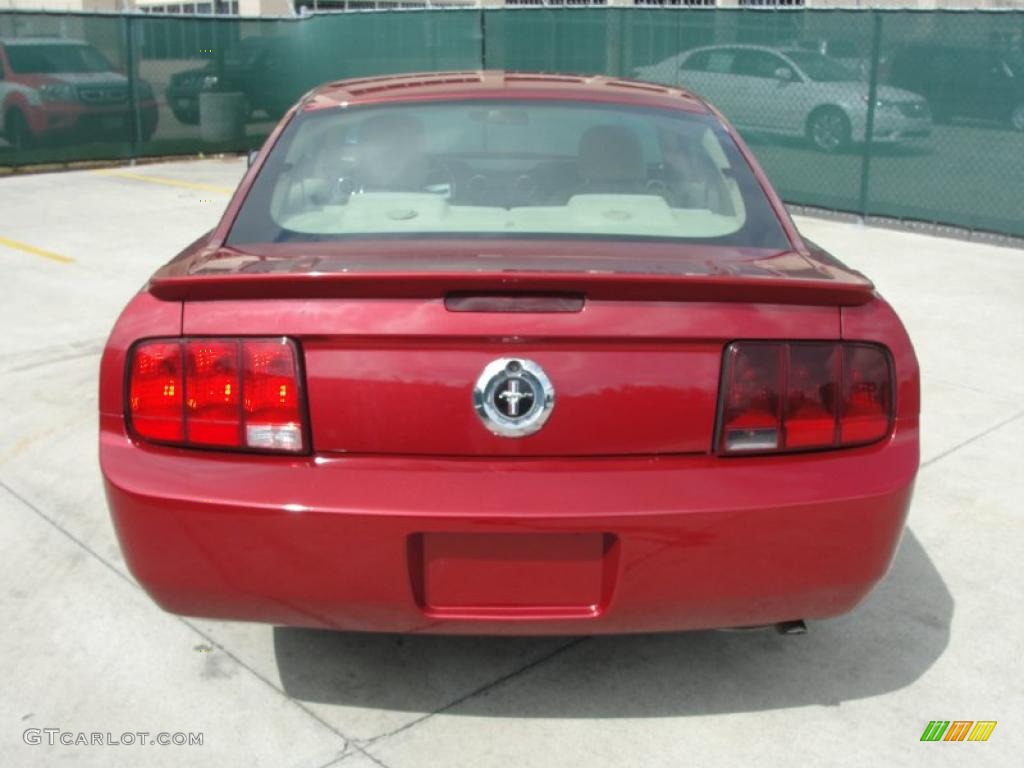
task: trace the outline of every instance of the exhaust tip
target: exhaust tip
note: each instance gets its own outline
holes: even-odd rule
[[[779,634],[787,636],[794,635],[800,635],[807,634],[808,630],[804,620],[795,620],[793,621],[781,622],[776,625],[776,630]]]
[[[799,635],[808,633],[808,628],[803,620],[793,620],[774,624],[754,625],[731,627],[721,627],[716,630],[720,632],[741,633],[757,632],[775,629],[778,634],[785,635]]]

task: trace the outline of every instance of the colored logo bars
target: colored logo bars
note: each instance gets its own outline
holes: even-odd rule
[[[920,741],[987,741],[998,721],[930,721],[926,727]]]

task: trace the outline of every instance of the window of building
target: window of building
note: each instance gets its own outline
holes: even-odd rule
[[[634,5],[641,6],[676,6],[699,7],[712,7],[716,5],[717,0],[634,0]]]
[[[208,15],[212,14],[225,15],[238,15],[238,0],[208,0],[204,2],[182,3],[159,5],[137,5],[137,10],[143,13],[156,14],[183,15]]]
[[[505,0],[505,6],[593,6],[606,5],[606,0]]]

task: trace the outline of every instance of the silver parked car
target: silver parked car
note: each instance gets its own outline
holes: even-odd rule
[[[638,78],[669,85],[681,85],[710,100],[741,130],[795,136],[804,136],[818,149],[828,152],[839,151],[851,143],[864,140],[868,108],[868,84],[862,81],[857,73],[841,63],[818,52],[799,48],[778,49],[751,45],[722,45],[698,48],[673,56],[657,64],[639,68],[634,72]],[[878,86],[872,141],[890,142],[930,135],[932,124],[930,111],[924,96],[887,86]]]

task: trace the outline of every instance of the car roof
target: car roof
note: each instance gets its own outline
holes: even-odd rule
[[[792,45],[788,44],[784,47],[775,47],[755,44],[733,43],[727,44],[720,44],[698,47],[686,52],[688,54],[704,51],[741,49],[765,51],[776,53],[795,49]]]
[[[746,50],[759,51],[777,55],[790,56],[794,54],[799,56],[816,52],[787,42],[785,46],[774,47],[764,45],[736,43],[738,44],[721,44],[696,48],[684,53],[686,57],[701,52],[721,50]]]
[[[789,42],[784,46],[775,47],[763,45],[738,43],[736,44],[720,44],[695,48],[685,52],[686,57],[701,52],[721,50],[746,50],[759,51],[779,55],[789,56],[793,54],[802,55],[815,52],[813,51],[799,47]]]
[[[306,109],[362,103],[510,98],[591,102],[610,102],[646,107],[680,109],[708,114],[708,108],[700,99],[684,89],[619,78],[530,72],[507,72],[499,70],[456,71],[419,73],[350,79],[326,83],[310,93],[305,100]]]

